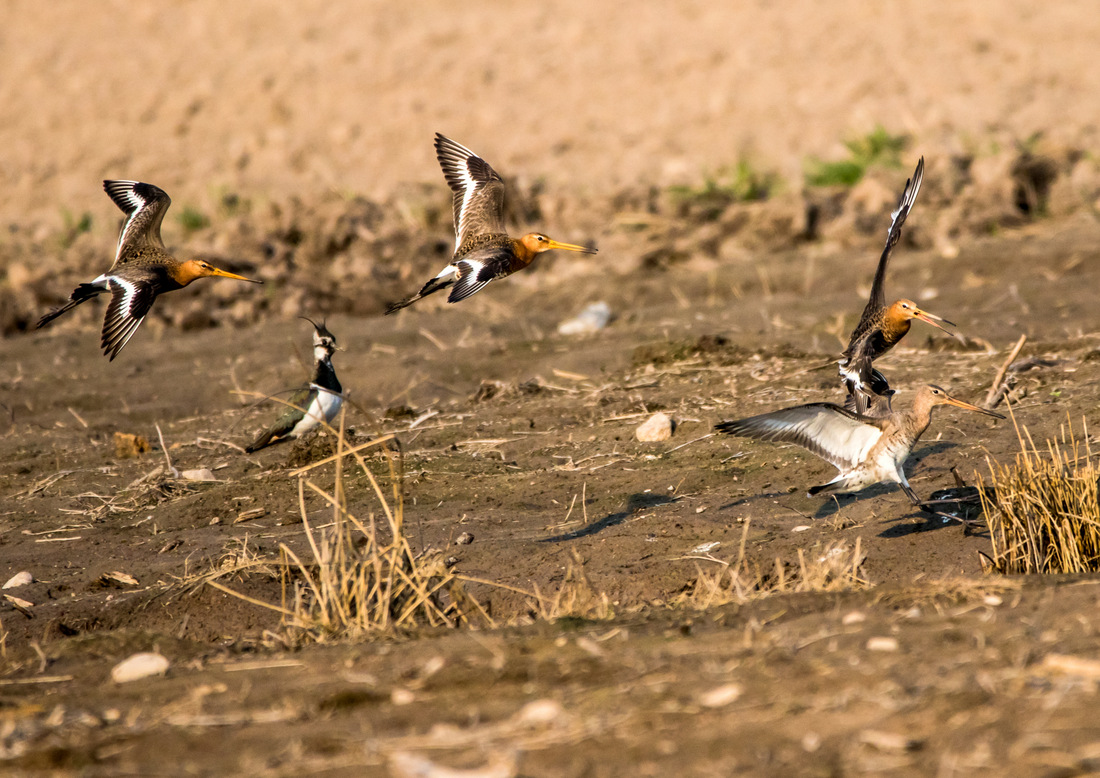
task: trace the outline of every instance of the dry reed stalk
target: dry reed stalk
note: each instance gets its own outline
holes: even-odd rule
[[[551,597],[543,597],[536,587],[533,598],[530,602],[532,608],[542,620],[551,621],[568,618],[594,620],[605,620],[614,618],[614,609],[607,594],[594,588],[584,569],[584,561],[575,549],[571,549],[572,558],[568,566],[565,577],[557,593]]]
[[[872,585],[867,579],[862,568],[864,558],[859,537],[852,546],[843,541],[826,544],[817,544],[809,550],[798,549],[797,566],[789,566],[777,557],[773,569],[761,569],[747,561],[745,551],[750,524],[746,520],[736,560],[729,562],[720,562],[722,569],[718,571],[707,571],[697,566],[698,575],[689,588],[673,603],[701,610],[729,603],[741,604],[777,594],[812,592],[843,591],[868,588]]]
[[[1011,464],[1002,464],[987,458],[992,490],[979,489],[993,548],[990,567],[998,573],[1064,573],[1100,571],[1100,469],[1091,451],[1086,425],[1084,432],[1084,447],[1069,424],[1062,427],[1060,439],[1047,440],[1045,455],[1038,450],[1026,429],[1016,428],[1021,450]]]
[[[1009,388],[1006,377],[1012,364],[1022,349],[1026,341],[1026,334],[1023,334],[1018,340],[1003,363],[998,371],[981,407],[991,410],[995,408]]]
[[[281,614],[287,644],[328,641],[342,638],[361,639],[419,627],[452,626],[472,620],[492,624],[484,608],[465,591],[462,580],[447,567],[440,552],[415,553],[405,533],[403,506],[403,465],[401,451],[386,448],[392,492],[389,498],[361,453],[368,448],[384,446],[394,440],[391,434],[358,446],[348,446],[343,410],[336,433],[336,455],[323,462],[334,467],[333,487],[327,490],[308,477],[321,463],[294,471],[291,475],[297,478],[299,510],[311,559],[305,559],[288,546],[280,543],[281,605],[250,599],[210,580],[214,587]],[[350,510],[345,485],[357,467],[357,476],[367,478],[377,505],[363,521]],[[310,503],[318,500],[332,511],[332,522],[324,528],[315,528],[310,518]]]

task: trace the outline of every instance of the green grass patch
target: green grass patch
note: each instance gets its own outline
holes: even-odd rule
[[[92,213],[85,211],[77,218],[70,210],[62,208],[61,213],[64,227],[60,240],[62,248],[67,248],[72,245],[78,236],[91,230],[93,223]]]
[[[178,217],[179,222],[185,231],[189,233],[208,227],[210,223],[209,218],[198,209],[191,206],[184,206]]]
[[[689,211],[710,219],[716,218],[732,203],[766,200],[779,186],[779,177],[771,172],[760,170],[747,161],[740,161],[733,166],[720,168],[715,174],[706,176],[701,186],[674,186],[669,188],[669,193],[682,210]]]
[[[829,186],[853,186],[861,180],[868,168],[875,166],[895,168],[901,168],[901,153],[908,144],[907,136],[890,134],[882,125],[877,125],[874,130],[866,135],[843,141],[850,155],[847,159],[836,161],[828,161],[812,158],[806,163],[805,181],[807,185],[816,187]]]

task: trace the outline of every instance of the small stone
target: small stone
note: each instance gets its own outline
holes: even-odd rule
[[[882,752],[900,752],[917,750],[921,748],[923,741],[900,734],[875,730],[864,730],[859,735],[859,741]]]
[[[32,583],[34,579],[32,574],[27,571],[21,571],[12,576],[1,588],[6,589],[17,588]]]
[[[742,695],[742,689],[740,685],[731,683],[720,686],[703,693],[699,697],[699,702],[703,707],[710,708],[716,708],[723,707],[737,700]]]
[[[170,665],[169,660],[161,654],[153,652],[141,652],[132,655],[115,666],[111,672],[111,677],[114,682],[120,684],[142,679],[151,676],[165,674]]]
[[[474,535],[468,532],[463,532],[454,540],[454,545],[459,546],[471,544],[474,540]]]
[[[516,716],[521,722],[549,724],[553,722],[563,715],[563,709],[560,703],[551,699],[539,699],[525,704]]]
[[[611,308],[606,302],[600,301],[588,305],[575,317],[561,323],[558,327],[558,333],[564,335],[590,334],[597,332],[607,326],[611,318]]]
[[[718,541],[711,541],[702,543],[694,547],[689,553],[698,554],[707,554],[717,549],[722,544]]]
[[[658,442],[670,439],[674,429],[674,423],[668,415],[662,412],[658,412],[637,428],[635,433],[638,440],[642,442]]]
[[[183,480],[198,481],[215,481],[217,480],[212,471],[207,468],[180,471],[180,476]]]
[[[898,641],[892,637],[887,637],[879,636],[870,638],[867,642],[866,646],[867,650],[871,651],[890,652],[897,651],[899,647]]]
[[[842,624],[846,626],[862,623],[866,620],[865,614],[859,611],[851,611],[842,618]]]
[[[391,693],[391,701],[394,705],[401,706],[408,705],[415,701],[415,694],[410,690],[402,688],[395,688]]]

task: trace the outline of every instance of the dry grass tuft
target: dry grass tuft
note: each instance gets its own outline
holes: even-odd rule
[[[852,546],[845,541],[816,544],[808,550],[798,549],[797,564],[789,564],[777,558],[771,568],[761,568],[745,559],[745,548],[749,527],[746,521],[737,559],[732,562],[713,561],[723,566],[719,571],[709,571],[698,567],[698,575],[685,591],[673,601],[675,605],[701,610],[730,603],[742,604],[773,595],[808,592],[845,591],[868,588],[872,585],[867,579],[862,568],[864,558],[859,537]]]
[[[584,561],[576,551],[572,549],[572,559],[569,564],[562,585],[555,595],[545,598],[537,589],[530,601],[532,608],[539,618],[550,622],[562,619],[608,620],[614,618],[614,609],[607,594],[594,588],[584,569]]]
[[[414,552],[406,535],[403,508],[403,462],[392,434],[354,447],[347,446],[342,413],[335,455],[291,473],[298,478],[299,509],[312,560],[304,560],[284,543],[280,545],[283,596],[281,607],[236,595],[281,613],[287,645],[342,639],[364,639],[422,627],[452,626],[473,620],[492,623],[484,609],[465,590],[462,581],[451,572],[440,551]],[[351,459],[359,480],[365,477],[374,495],[373,508],[363,520],[348,510],[345,461]],[[364,450],[381,448],[386,453],[392,490],[388,496],[364,460]],[[318,501],[332,509],[332,521],[324,527],[315,527],[310,518],[310,504]],[[327,465],[334,469],[333,487],[326,490],[308,475]],[[229,591],[215,581],[210,585]]]
[[[1072,573],[1100,571],[1100,470],[1089,447],[1086,427],[1083,444],[1076,437],[1070,424],[1062,428],[1061,439],[1047,441],[1045,454],[1039,451],[1026,430],[1017,429],[1021,449],[1013,463],[1004,465],[988,459],[993,490],[980,489],[982,505],[990,533],[994,553],[990,565],[993,571],[1001,573]]]

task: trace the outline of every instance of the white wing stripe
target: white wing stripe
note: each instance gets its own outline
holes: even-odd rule
[[[453,264],[449,264],[432,279],[440,279],[453,274],[457,274],[458,268]]]
[[[120,312],[126,318],[132,318],[133,300],[137,290],[136,285],[129,281],[114,275],[110,280],[124,290],[123,296],[120,301]]]

